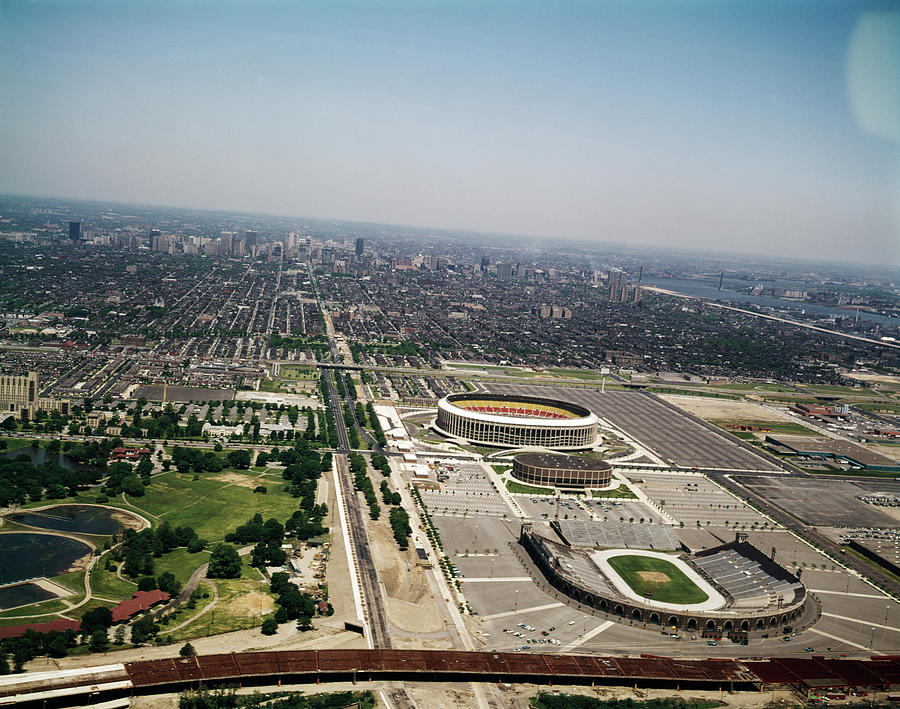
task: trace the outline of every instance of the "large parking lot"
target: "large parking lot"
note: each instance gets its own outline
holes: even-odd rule
[[[475,635],[480,647],[507,651],[592,652],[615,654],[652,653],[709,657],[777,655],[808,657],[808,646],[818,654],[860,656],[872,652],[896,652],[900,647],[900,606],[785,531],[770,531],[748,524],[749,541],[794,573],[802,573],[802,580],[822,603],[823,617],[812,627],[784,642],[783,637],[751,638],[748,648],[725,641],[709,647],[704,639],[683,633],[675,640],[657,626],[632,625],[580,606],[547,584],[517,542],[522,519],[470,512],[465,516],[434,516],[446,552],[456,568],[463,597],[472,609],[478,630]],[[740,505],[721,512],[721,524],[745,518],[748,509],[698,474],[643,475],[648,482],[640,486],[652,497],[657,494],[682,509],[686,520],[697,517],[703,504]],[[556,505],[525,496],[523,510],[535,520]],[[689,505],[696,504],[697,495],[705,496],[696,511],[690,512]],[[697,483],[698,493],[686,491],[687,482]],[[716,533],[723,540],[730,538],[721,525]],[[707,493],[723,501],[707,502]],[[622,501],[632,505],[644,505],[634,501]],[[520,628],[520,623],[535,629]],[[691,532],[687,527],[677,533]]]
[[[856,497],[880,493],[900,495],[900,481],[877,479],[865,481],[853,481],[830,478],[768,477],[736,477],[737,481],[798,517],[808,524],[835,527],[900,527],[900,523],[883,508],[860,501]]]
[[[495,487],[496,483],[485,471],[479,463],[456,463],[448,473],[448,479],[441,482],[439,490],[419,489],[422,498],[432,515],[465,515],[514,516],[513,512]]]
[[[738,446],[724,437],[705,428],[678,411],[647,395],[625,391],[599,391],[590,389],[523,385],[490,382],[487,387],[490,392],[501,394],[523,394],[556,398],[580,404],[624,431],[669,464],[678,467],[694,467],[717,470],[778,470],[775,466],[764,459]]]
[[[639,479],[644,481],[638,486],[669,515],[686,526],[723,526],[746,528],[770,526],[770,522],[757,512],[700,474],[642,472],[628,474],[631,479]]]

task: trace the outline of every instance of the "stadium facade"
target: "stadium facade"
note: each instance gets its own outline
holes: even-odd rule
[[[527,452],[516,455],[513,461],[512,477],[525,483],[557,487],[603,488],[611,484],[612,466],[607,462],[596,458],[580,457],[556,453]]]
[[[658,626],[714,638],[727,637],[739,642],[751,634],[795,631],[816,621],[818,606],[799,579],[747,542],[742,534],[733,541],[694,555],[682,554],[678,558],[718,592],[722,600],[720,607],[691,607],[673,608],[671,604],[656,603],[650,598],[638,600],[619,591],[616,584],[593,559],[597,548],[577,548],[548,538],[536,532],[528,522],[521,529],[520,542],[549,583],[577,602],[607,614],[620,622],[649,626]]]
[[[473,444],[510,448],[539,447],[557,450],[579,450],[593,447],[597,440],[599,420],[590,410],[572,403],[554,399],[526,396],[509,396],[473,393],[449,395],[439,401],[435,428],[442,434],[449,437],[463,439]]]

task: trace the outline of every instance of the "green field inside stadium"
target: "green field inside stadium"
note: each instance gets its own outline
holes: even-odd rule
[[[608,558],[607,562],[614,569],[633,591],[639,595],[659,602],[679,604],[696,604],[708,600],[708,595],[683,573],[675,564],[661,558],[624,554]]]

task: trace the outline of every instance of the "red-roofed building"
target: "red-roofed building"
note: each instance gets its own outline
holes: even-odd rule
[[[142,456],[149,456],[151,453],[150,449],[146,448],[132,448],[118,447],[111,450],[111,457],[116,460],[137,460]]]
[[[123,602],[111,609],[112,615],[113,623],[125,622],[138,613],[147,610],[159,603],[170,600],[170,594],[157,589],[152,591],[139,591],[133,594],[133,598]]]
[[[54,631],[64,632],[69,629],[80,631],[80,621],[61,618],[48,622],[18,625],[14,626],[0,627],[0,640],[8,638],[20,637],[29,629],[33,630],[38,633],[46,633]]]

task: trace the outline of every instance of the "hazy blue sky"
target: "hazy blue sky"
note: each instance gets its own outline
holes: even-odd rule
[[[897,2],[749,1],[433,2],[222,2],[0,1],[0,191],[129,201],[580,238],[900,263],[900,15]]]

